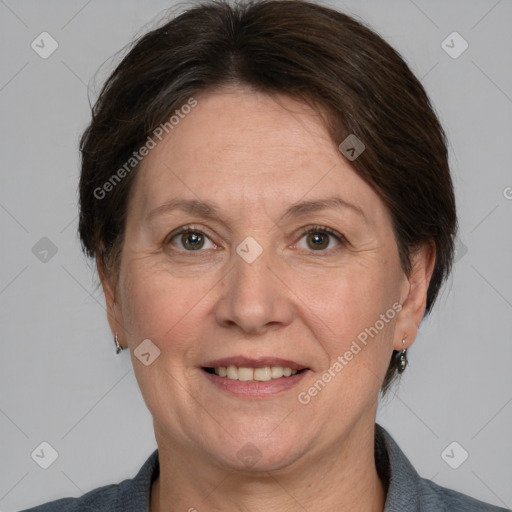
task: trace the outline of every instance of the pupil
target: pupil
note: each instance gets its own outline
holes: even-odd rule
[[[183,242],[183,246],[191,248],[195,250],[196,249],[201,248],[204,242],[202,235],[200,235],[196,233],[187,233],[183,235],[182,243]]]
[[[315,234],[312,234],[310,240],[312,240],[313,244],[312,248],[315,249],[321,249],[325,248],[328,244],[328,240],[326,243],[327,237],[323,234],[317,233],[313,233]]]

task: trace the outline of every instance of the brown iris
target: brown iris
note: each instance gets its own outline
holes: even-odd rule
[[[182,234],[181,239],[183,245],[186,249],[197,250],[202,248],[204,244],[204,236],[198,233],[194,232],[187,232]]]
[[[329,239],[327,234],[323,233],[314,232],[309,234],[307,238],[308,246],[314,250],[325,249],[328,245]],[[312,245],[310,245],[309,241],[312,241]]]

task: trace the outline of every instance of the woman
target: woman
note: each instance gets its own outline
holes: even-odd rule
[[[95,259],[108,306],[108,317],[118,352],[128,347],[142,395],[153,417],[157,447],[134,479],[94,490],[77,499],[64,499],[30,510],[37,511],[301,510],[378,511],[502,510],[419,477],[390,435],[375,422],[378,397],[407,366],[406,352],[451,269],[457,220],[444,133],[422,87],[398,54],[377,35],[347,15],[304,1],[268,1],[234,5],[218,2],[201,4],[141,38],[106,82],[81,143],[80,236],[86,254]]]

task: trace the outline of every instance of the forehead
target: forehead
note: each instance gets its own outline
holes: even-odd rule
[[[144,159],[138,173],[134,193],[142,215],[175,197],[201,199],[214,198],[215,202],[225,206],[242,204],[255,207],[263,202],[284,206],[297,202],[300,198],[309,199],[322,198],[340,192],[345,200],[360,204],[364,208],[382,208],[377,195],[358,175],[347,160],[342,157],[335,142],[331,140],[320,114],[309,106],[285,96],[272,97],[265,94],[244,89],[237,89],[203,93],[194,97],[198,104],[187,114],[182,116],[173,128]]]

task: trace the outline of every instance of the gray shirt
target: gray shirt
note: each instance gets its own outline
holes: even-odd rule
[[[429,480],[420,477],[404,454],[390,435],[384,428],[376,423],[375,432],[375,449],[376,465],[380,476],[387,485],[387,496],[384,512],[443,512],[505,512],[509,509],[493,506],[452,490],[440,486]],[[127,479],[118,484],[112,484],[95,489],[78,498],[63,498],[21,512],[149,512],[151,484],[159,476],[159,463],[158,450],[155,450],[147,460],[133,479]],[[196,509],[201,509],[198,503]]]

